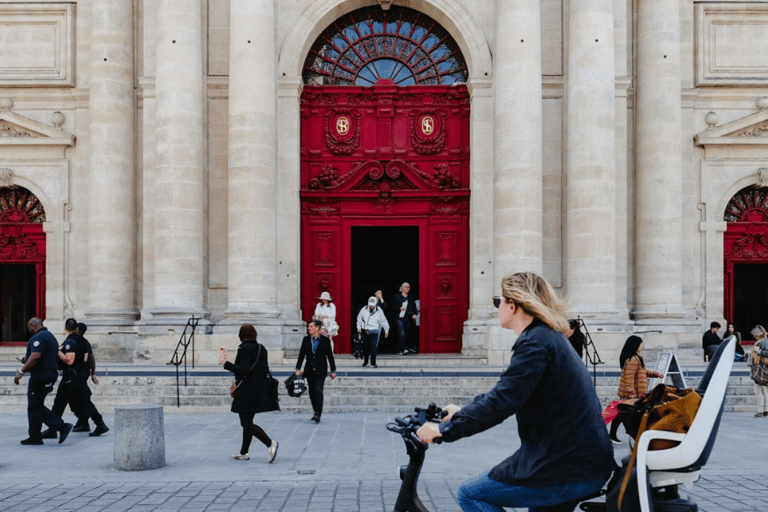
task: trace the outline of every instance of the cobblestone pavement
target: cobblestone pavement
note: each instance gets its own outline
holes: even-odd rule
[[[318,426],[305,415],[269,413],[257,416],[257,422],[281,445],[274,464],[266,464],[266,448],[254,439],[250,461],[233,461],[230,456],[239,450],[241,430],[235,414],[165,414],[166,468],[133,473],[113,470],[113,431],[95,439],[75,432],[60,446],[55,440],[46,440],[46,446],[26,447],[18,444],[26,435],[26,416],[20,413],[0,416],[0,510],[7,512],[76,511],[80,512],[231,511],[392,512],[400,485],[397,468],[408,461],[401,438],[384,428],[393,415],[375,413],[326,414]],[[725,413],[711,460],[690,494],[703,512],[768,511],[768,450],[760,440],[768,429],[768,419],[754,419],[751,413]],[[492,430],[458,442],[429,448],[418,492],[431,511],[459,511],[454,492],[461,481],[494,465],[519,446],[513,418]],[[628,445],[616,445],[617,459],[627,455]],[[112,416],[105,416],[108,425],[112,426]]]

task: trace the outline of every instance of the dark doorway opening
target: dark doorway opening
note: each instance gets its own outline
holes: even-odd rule
[[[26,341],[29,337],[26,330],[26,324],[29,319],[35,316],[35,266],[31,264],[2,264],[0,268],[0,342],[13,342]]]
[[[390,324],[389,338],[379,340],[379,353],[394,353],[398,351],[398,335],[395,321],[397,314],[389,305],[403,282],[408,282],[411,286],[410,296],[415,300],[419,298],[419,226],[353,226],[351,232],[351,333],[356,332],[356,319],[361,308],[367,305],[367,299],[380,289],[387,306],[385,313]],[[411,346],[417,346],[419,328],[412,328],[409,337]]]
[[[768,326],[768,264],[734,264],[734,317],[732,321],[737,329],[742,335],[742,339],[752,339],[750,332],[755,325]]]

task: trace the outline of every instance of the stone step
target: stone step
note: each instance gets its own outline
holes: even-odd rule
[[[503,368],[467,364],[466,360],[444,359],[441,367],[406,365],[364,369],[352,364],[354,358],[339,359],[337,380],[327,379],[325,387],[325,410],[329,412],[409,412],[415,406],[422,406],[432,402],[440,404],[469,402],[476,395],[485,392],[495,384]],[[102,412],[112,413],[115,406],[131,403],[151,403],[166,406],[170,412],[202,413],[227,411],[232,402],[227,393],[233,377],[219,367],[206,367],[188,368],[185,386],[184,369],[179,372],[179,385],[177,390],[176,369],[168,366],[129,365],[105,365],[99,369],[99,386],[91,384],[95,403]],[[731,376],[726,406],[727,411],[751,411],[755,406],[753,387],[746,367],[735,366]],[[26,385],[15,386],[12,381],[16,365],[0,365],[0,411],[22,413],[26,405]],[[600,400],[604,405],[614,399],[619,380],[620,371],[616,368],[598,370],[596,391]],[[311,410],[308,394],[298,399],[286,396],[285,389],[280,387],[282,412],[309,414]],[[705,368],[701,365],[684,371],[688,386],[696,387]],[[273,375],[282,382],[292,371],[292,366],[272,366]],[[411,361],[417,362],[424,356],[419,356]],[[181,407],[177,407],[177,392]]]

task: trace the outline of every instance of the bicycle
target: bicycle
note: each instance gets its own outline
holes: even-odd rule
[[[416,433],[421,426],[428,422],[439,423],[446,413],[433,402],[426,408],[414,408],[415,414],[397,418],[386,425],[387,429],[402,436],[410,462],[399,467],[399,475],[402,483],[393,512],[430,512],[419,498],[417,486],[428,446],[420,441]],[[606,495],[609,501],[616,498],[623,475],[622,471],[617,471],[603,489],[590,495],[582,497],[570,503],[574,508],[577,504],[581,510],[587,512],[605,512],[615,510],[615,505],[609,505],[604,501],[589,501]],[[677,485],[652,491],[653,510],[657,512],[693,512],[699,509],[696,504],[688,500],[681,499],[677,492]],[[640,507],[636,492],[629,492],[621,512],[638,512]],[[543,511],[551,508],[554,512],[566,504],[549,507],[541,507]],[[435,445],[442,443],[442,439],[438,436],[434,441]],[[630,486],[636,486],[636,480],[633,475]]]

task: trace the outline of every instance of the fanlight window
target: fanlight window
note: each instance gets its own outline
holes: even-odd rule
[[[27,223],[42,223],[46,221],[45,211],[39,199],[30,191],[22,187],[11,187],[7,188],[0,188],[0,222]]]
[[[725,222],[768,222],[768,188],[759,188],[752,186],[743,189],[733,196],[726,207],[724,217]]]
[[[313,45],[305,62],[303,76],[306,85],[347,85],[370,86],[382,79],[389,79],[399,86],[416,85],[448,85],[467,82],[467,66],[456,42],[444,28],[428,16],[411,9],[394,6],[386,11],[376,6],[356,10],[337,20],[322,33]]]

